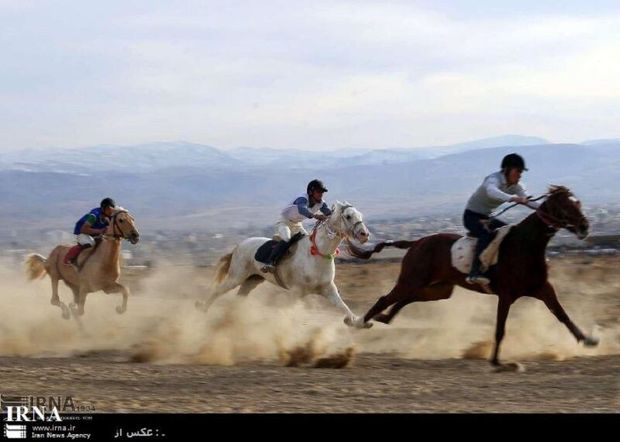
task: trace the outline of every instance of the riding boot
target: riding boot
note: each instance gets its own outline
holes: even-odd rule
[[[274,246],[272,250],[267,264],[261,268],[262,273],[266,273],[271,272],[271,273],[275,272],[275,268],[279,260],[289,248],[289,243],[286,241],[280,241]]]
[[[78,244],[78,245],[74,246],[71,248],[69,250],[66,254],[63,261],[65,265],[76,265],[77,259],[83,248],[83,246]]]
[[[473,260],[471,269],[466,281],[471,284],[476,284],[487,285],[491,282],[487,277],[483,276],[480,269],[481,263],[479,257],[475,256],[474,260]]]

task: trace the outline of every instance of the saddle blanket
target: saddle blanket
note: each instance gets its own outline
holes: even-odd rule
[[[473,237],[464,236],[455,242],[451,249],[451,258],[452,266],[461,272],[466,274],[470,273],[476,246],[478,239]],[[484,272],[493,265],[497,264],[499,250],[501,243],[507,234],[514,225],[507,225],[496,230],[495,237],[486,249],[482,252],[480,258],[481,264],[481,271]]]

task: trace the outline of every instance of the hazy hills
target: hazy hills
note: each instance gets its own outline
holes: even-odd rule
[[[550,183],[567,185],[587,203],[620,202],[620,140],[604,140],[574,144],[548,144],[543,140],[530,137],[509,136],[435,148],[320,151],[277,150],[266,148],[243,148],[228,150],[190,143],[157,143],[132,146],[101,146],[79,149],[53,149],[12,152],[0,155],[0,207],[5,221],[1,228],[67,228],[84,212],[97,204],[103,196],[111,196],[134,213],[142,226],[181,229],[263,225],[275,220],[282,205],[304,190],[308,179],[322,177],[329,187],[328,201],[347,199],[370,217],[404,217],[422,213],[460,212],[467,198],[486,174],[496,171],[503,154],[517,151],[525,157],[530,171],[524,174],[524,181],[532,194],[542,194]]]

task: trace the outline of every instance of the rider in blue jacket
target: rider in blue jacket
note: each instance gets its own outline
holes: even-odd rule
[[[76,235],[77,245],[71,248],[65,256],[64,263],[68,265],[76,264],[80,252],[85,249],[94,246],[96,242],[95,237],[99,237],[104,234],[109,224],[109,219],[114,212],[115,204],[114,200],[110,198],[104,198],[101,202],[99,207],[93,209],[78,220],[74,228],[74,234]]]

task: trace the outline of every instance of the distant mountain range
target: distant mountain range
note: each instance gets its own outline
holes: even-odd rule
[[[338,167],[344,164],[353,165],[393,164],[438,157],[450,153],[503,146],[520,146],[546,144],[546,139],[513,135],[508,135],[452,145],[421,148],[363,149],[351,149],[311,151],[306,150],[259,148],[242,147],[230,150],[221,150],[210,146],[185,142],[160,142],[129,146],[102,145],[77,149],[63,149],[57,148],[25,150],[0,154],[0,170],[22,170],[27,171],[71,173],[90,173],[110,170],[134,173],[143,172],[150,172],[162,169],[189,167],[215,170],[250,169],[280,166],[306,168],[329,168]]]
[[[0,230],[20,228],[69,229],[73,222],[84,212],[95,206],[102,197],[111,196],[134,213],[142,226],[153,228],[205,229],[269,224],[276,220],[280,208],[292,198],[304,190],[307,182],[316,176],[324,179],[330,190],[326,195],[328,202],[347,199],[369,217],[401,217],[437,213],[459,213],[471,193],[486,175],[496,170],[503,155],[516,151],[525,157],[530,171],[524,174],[524,180],[532,194],[542,194],[550,183],[568,185],[586,204],[620,202],[620,140],[603,140],[572,144],[550,144],[543,139],[512,135],[447,146],[406,149],[402,148],[323,151],[282,150],[265,148],[241,148],[229,150],[185,142],[166,142],[129,146],[98,146],[79,149],[53,149],[20,151],[0,154],[0,209],[4,217]]]

